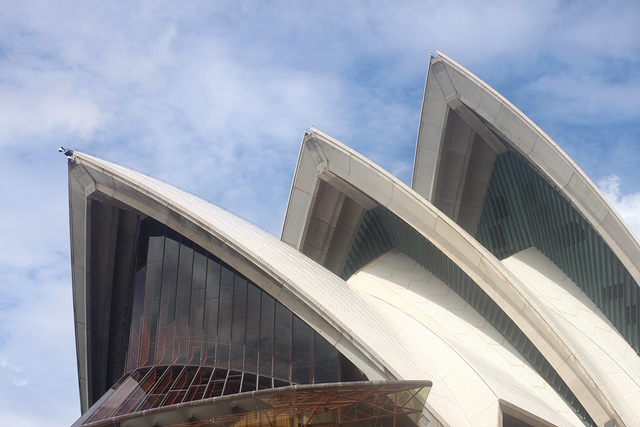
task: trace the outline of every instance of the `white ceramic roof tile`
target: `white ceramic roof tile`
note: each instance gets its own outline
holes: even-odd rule
[[[551,319],[563,338],[584,359],[583,366],[592,372],[601,389],[612,397],[610,399],[620,412],[623,419],[629,425],[637,425],[640,419],[640,358],[604,315],[581,289],[574,283],[556,266],[537,249],[529,248],[503,261],[523,282],[530,298],[534,299]]]
[[[362,269],[348,280],[348,284],[366,295],[365,300],[394,325],[401,325],[402,338],[419,349],[426,363],[418,366],[423,372],[428,372],[434,384],[429,399],[432,405],[448,420],[457,420],[451,425],[495,425],[498,412],[495,405],[501,399],[559,425],[582,425],[572,410],[542,378],[526,363],[512,346],[469,305],[446,285],[405,255],[395,250],[380,257]],[[423,271],[423,280],[409,280],[403,271]],[[384,269],[395,270],[399,265],[398,272],[380,274]],[[464,418],[460,420],[460,414],[450,412],[462,412]],[[415,327],[408,327],[410,321]]]

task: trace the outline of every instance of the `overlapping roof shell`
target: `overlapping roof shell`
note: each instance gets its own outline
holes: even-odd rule
[[[499,423],[503,413],[510,413],[529,423],[572,425],[582,421],[514,347],[500,338],[500,331],[487,324],[473,307],[455,295],[435,295],[449,286],[402,251],[388,251],[345,281],[339,277],[365,214],[378,207],[395,216],[462,270],[508,317],[546,359],[596,424],[634,425],[640,421],[640,357],[575,284],[535,248],[500,260],[474,238],[496,157],[507,150],[517,154],[572,205],[600,235],[637,284],[640,279],[640,244],[590,180],[544,133],[499,94],[443,54],[431,59],[425,92],[411,188],[354,151],[314,128],[304,136],[280,241],[239,218],[188,193],[135,171],[77,152],[70,166],[70,199],[74,305],[81,401],[84,412],[95,397],[90,392],[94,380],[92,338],[98,339],[105,320],[91,314],[90,294],[100,292],[91,275],[91,200],[159,220],[233,266],[311,325],[372,379],[429,379],[434,384],[425,415],[441,425],[486,425]],[[578,317],[565,313],[554,295],[577,309]],[[598,334],[587,334],[579,328],[585,323]],[[472,154],[481,140],[484,152]],[[109,272],[109,259],[102,268]]]

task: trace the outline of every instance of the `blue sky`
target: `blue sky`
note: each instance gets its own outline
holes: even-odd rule
[[[0,146],[3,152],[0,170],[0,425],[69,426],[79,415],[71,293],[66,159],[56,151],[61,145],[117,161],[185,188],[279,235],[303,131],[313,125],[365,155],[409,183],[428,58],[439,49],[491,85],[524,112],[560,145],[607,195],[638,235],[640,232],[640,3],[632,1],[423,1],[391,6],[391,2],[333,1],[264,2],[152,1],[124,2],[4,0],[0,12]]]

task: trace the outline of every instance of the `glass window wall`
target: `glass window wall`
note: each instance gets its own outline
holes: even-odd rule
[[[184,365],[217,368],[217,372],[234,372],[231,378],[207,380],[211,390],[200,390],[204,385],[199,383],[195,389],[181,388],[178,393],[195,393],[215,395],[274,387],[282,385],[359,380],[366,380],[365,376],[321,336],[283,305],[228,265],[172,230],[150,219],[146,219],[141,226],[140,247],[135,278],[130,341],[127,366],[129,372],[143,367]],[[176,368],[172,368],[165,373],[168,381],[177,381],[169,377]]]

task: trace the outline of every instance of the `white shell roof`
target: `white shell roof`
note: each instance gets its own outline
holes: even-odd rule
[[[628,226],[602,194],[597,187],[561,148],[523,113],[496,91],[472,73],[439,51],[437,57],[431,58],[422,108],[414,165],[412,188],[427,199],[431,200],[438,165],[441,160],[441,144],[444,136],[448,109],[463,105],[492,126],[504,136],[508,144],[525,158],[575,206],[611,248],[627,269],[636,282],[640,284],[640,242]]]
[[[610,393],[611,399],[622,419],[628,425],[636,425],[640,419],[640,358],[632,348],[590,298],[550,260],[536,248],[529,248],[504,260],[502,262],[522,280],[530,297],[538,302],[552,320],[554,325],[558,328],[580,355],[584,367],[592,372],[592,376],[599,382],[599,386]]]
[[[407,342],[412,343],[423,362],[417,367],[422,375],[434,381],[428,402],[452,425],[497,425],[500,402],[504,401],[556,425],[583,425],[580,420],[566,403],[502,336],[474,309],[448,286],[416,262],[397,250],[393,250],[371,262],[348,280],[349,285],[363,294],[368,303],[390,322]]]
[[[458,425],[485,425],[499,422],[501,401],[559,425],[574,425],[577,419],[550,387],[483,318],[428,272],[397,252],[383,256],[353,276],[347,283],[298,252],[318,179],[343,181],[395,213],[436,245],[497,302],[549,360],[599,424],[614,418],[629,425],[639,424],[640,409],[640,359],[583,293],[540,253],[530,249],[501,262],[419,194],[429,197],[438,160],[437,155],[443,117],[451,103],[462,102],[508,138],[519,152],[533,162],[591,222],[629,270],[636,281],[640,281],[640,244],[591,182],[549,138],[510,103],[458,64],[442,55],[432,60],[443,77],[438,84],[428,80],[417,149],[414,179],[425,180],[413,191],[365,158],[315,129],[304,138],[283,229],[283,242],[226,211],[154,178],[82,153],[76,153],[76,165],[89,176],[75,176],[84,188],[83,200],[97,191],[131,206],[176,229],[198,229],[222,241],[284,288],[281,301],[301,317],[310,310],[323,320],[308,322],[368,374],[406,379],[428,378],[434,383],[427,407],[442,422]],[[77,320],[85,312],[82,298],[75,300]],[[74,277],[74,289],[85,284]],[[72,220],[72,241],[78,223]],[[71,200],[72,209],[78,209],[78,200]],[[87,327],[76,320],[76,328]]]
[[[386,375],[376,364],[380,365],[398,379],[411,379],[416,361],[412,359],[410,350],[400,338],[394,328],[346,285],[344,281],[286,244],[252,224],[210,203],[166,183],[129,169],[76,151],[76,164],[85,168],[93,180],[95,190],[128,204],[142,199],[139,195],[150,197],[165,206],[168,210],[197,225],[233,248],[287,289],[298,298],[298,302],[282,301],[298,315],[300,304],[309,307],[340,332],[341,339],[335,340],[335,331],[318,331],[348,356],[354,356],[354,348],[360,349],[361,354],[355,354],[361,361],[353,361],[368,374],[377,370],[380,376]],[[165,214],[139,204],[135,208],[162,221]],[[76,301],[76,310],[84,310],[83,301]],[[363,358],[373,366],[362,366]]]
[[[600,383],[592,370],[585,369],[585,361],[565,335],[565,331],[555,326],[553,319],[541,305],[540,301],[530,297],[525,284],[500,261],[458,225],[414,191],[369,160],[319,131],[312,129],[311,133],[305,135],[288,207],[283,236],[291,245],[299,245],[304,229],[303,225],[313,203],[314,188],[319,180],[345,182],[388,209],[425,237],[468,274],[504,311],[526,335],[554,368],[587,410],[596,423],[604,424],[612,419],[622,421],[618,409],[611,401],[613,397]],[[434,381],[434,391],[438,382]]]

